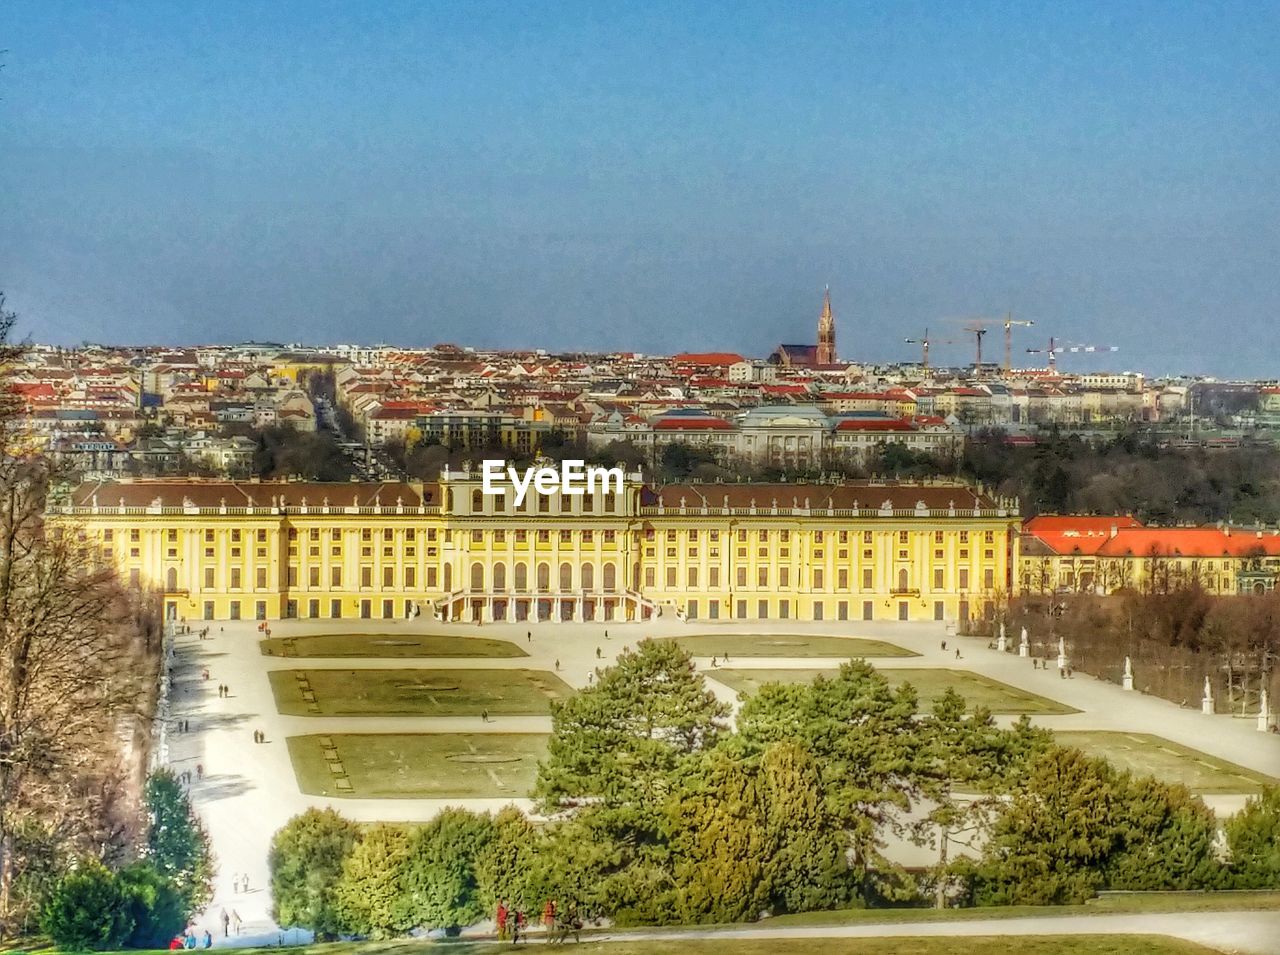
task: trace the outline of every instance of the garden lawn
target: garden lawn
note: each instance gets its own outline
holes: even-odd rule
[[[545,756],[547,736],[539,734],[334,734],[291,737],[286,742],[301,791],[309,795],[396,799],[413,798],[522,798],[529,795],[535,780],[538,761]]]
[[[333,633],[270,638],[260,641],[260,650],[265,655],[288,657],[371,658],[448,657],[455,658],[511,658],[528,656],[526,652],[512,642],[490,638],[436,634],[345,634]]]
[[[979,704],[985,706],[994,714],[1066,714],[1078,711],[1066,705],[971,672],[946,669],[883,669],[876,667],[892,684],[911,683],[917,690],[921,706],[924,710],[949,687],[954,687],[966,700],[971,707]],[[753,695],[766,682],[801,683],[811,682],[817,675],[835,676],[836,671],[829,669],[748,669],[720,668],[703,671],[707,676],[728,686],[743,696]]]
[[[1228,794],[1257,793],[1263,784],[1274,784],[1279,780],[1154,735],[1116,731],[1064,731],[1055,733],[1056,740],[1063,745],[1078,748],[1090,756],[1103,756],[1118,769],[1131,771],[1138,775],[1150,775],[1169,783],[1181,783],[1194,792],[1204,794]]]
[[[761,635],[727,632],[723,634],[695,634],[686,636],[654,638],[660,640],[673,640],[696,657],[745,657],[804,658],[907,657],[919,656],[919,654],[887,642],[867,638],[824,635]]]
[[[547,715],[551,700],[563,700],[572,694],[571,688],[551,672],[520,669],[352,669],[273,670],[269,676],[277,708],[282,715],[363,716],[480,716],[485,709],[492,715]]]

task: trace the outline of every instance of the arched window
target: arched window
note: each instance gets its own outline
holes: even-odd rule
[[[559,590],[565,592],[572,590],[572,568],[569,562],[565,562],[560,565],[559,580]]]
[[[523,563],[518,563],[515,565],[514,576],[515,590],[518,592],[526,592],[528,589],[528,582],[527,565]]]
[[[177,569],[173,567],[169,567],[166,573],[166,590],[172,592],[177,590]]]
[[[504,592],[506,588],[506,568],[504,563],[500,562],[494,565],[493,574],[493,590],[496,592]]]
[[[904,568],[899,570],[898,575],[898,587],[899,591],[906,591],[909,587],[909,575],[907,569]]]
[[[616,566],[611,562],[604,564],[603,573],[603,589],[607,592],[612,592],[616,590]]]
[[[595,582],[594,579],[594,567],[592,563],[588,562],[583,565],[581,572],[581,585],[583,590],[589,591],[594,589]]]
[[[540,563],[537,568],[537,587],[540,592],[545,592],[549,591],[550,585],[550,571],[549,564],[545,563]]]
[[[480,592],[484,590],[484,570],[483,565],[479,562],[473,562],[471,569],[471,574],[470,589],[474,592]]]
[[[483,495],[482,490],[477,489],[472,492],[472,498],[471,509],[473,513],[481,513],[483,510]]]

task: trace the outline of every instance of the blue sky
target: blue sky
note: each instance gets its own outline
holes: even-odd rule
[[[1109,365],[1152,370],[1280,376],[1280,358],[1269,344],[1280,313],[1280,5],[1252,3],[478,3],[7,2],[0,9],[0,282],[33,338],[56,341],[351,340],[652,351],[717,348],[764,356],[778,341],[812,341],[823,285],[831,284],[843,358],[885,360],[916,355],[902,340],[930,326],[941,339],[953,318],[1012,311],[1038,324],[1020,335],[1020,348],[1049,337],[1121,347]],[[939,348],[939,360],[963,360],[969,348]]]

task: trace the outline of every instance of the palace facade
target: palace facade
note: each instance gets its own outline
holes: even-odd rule
[[[368,483],[242,482],[190,479],[84,483],[53,511],[55,518],[76,524],[129,584],[162,590],[167,615],[195,620],[401,618],[427,613],[450,621],[637,620],[668,612],[689,619],[782,620],[961,620],[989,614],[1014,583],[1020,523],[1016,503],[958,483],[853,482],[832,484],[650,484],[631,474],[619,492],[577,495],[530,493],[518,510],[512,496],[484,495],[479,473],[454,471],[434,483]]]

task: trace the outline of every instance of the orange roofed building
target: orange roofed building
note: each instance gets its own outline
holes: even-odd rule
[[[1046,515],[1028,519],[1023,526],[1019,563],[1019,588],[1024,593],[1077,592],[1110,593],[1123,589],[1163,592],[1187,586],[1199,586],[1213,594],[1264,593],[1275,588],[1280,572],[1280,531],[1244,529],[1229,526],[1147,527],[1131,516],[1069,516]]]

